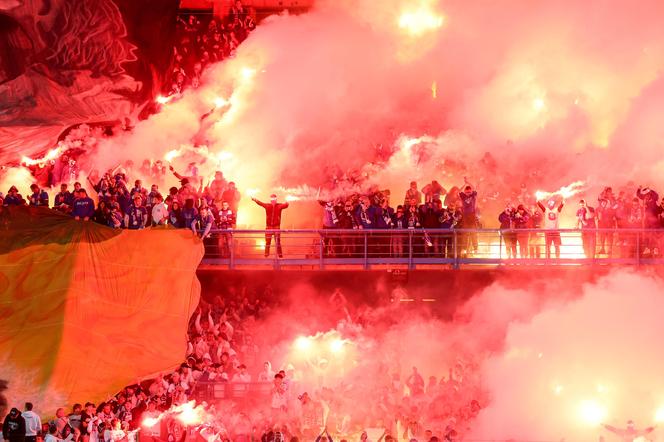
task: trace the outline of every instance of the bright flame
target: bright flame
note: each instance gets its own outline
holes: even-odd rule
[[[156,99],[157,103],[162,104],[162,105],[167,103],[171,101],[173,98],[173,96],[166,96],[158,95]]]
[[[221,97],[216,97],[214,100],[215,109],[216,108],[220,108],[228,104],[229,102],[225,99]]]
[[[59,146],[55,148],[48,151],[45,156],[40,159],[33,159],[26,156],[22,156],[21,163],[27,166],[38,165],[43,166],[49,161],[57,159],[63,152],[65,146]]]
[[[330,350],[334,353],[338,353],[342,351],[343,351],[344,346],[345,342],[341,339],[336,338],[331,341],[329,345],[330,345]]]
[[[285,198],[286,201],[289,202],[297,201],[301,200],[301,198],[297,196],[293,195],[287,195]]]
[[[195,402],[191,401],[176,407],[173,410],[173,414],[175,414],[177,419],[181,421],[185,426],[201,424],[204,420],[204,416],[205,412],[201,406],[195,407]]]
[[[425,8],[418,9],[420,10],[409,12],[405,12],[399,17],[398,24],[400,28],[405,30],[412,35],[418,36],[441,27],[445,18],[442,17]]]
[[[433,81],[431,88],[432,94],[432,98],[435,99],[437,98],[437,82],[435,81]]]
[[[246,195],[250,197],[254,197],[259,194],[260,190],[261,189],[255,188],[250,188],[245,191]]]
[[[255,75],[256,74],[256,70],[248,67],[245,67],[241,69],[240,73],[242,77],[244,80],[248,80],[252,79]]]
[[[579,416],[583,422],[593,426],[596,426],[600,424],[604,421],[607,414],[606,407],[593,400],[584,400],[579,405]]]
[[[142,426],[145,427],[152,427],[156,425],[160,420],[159,416],[158,418],[146,417],[142,422]]]
[[[559,195],[563,197],[561,198],[567,199],[585,190],[585,181],[576,181],[553,192],[549,192],[538,190],[535,192],[535,196],[538,201],[540,201],[555,195]]]
[[[182,154],[180,150],[178,149],[174,149],[169,151],[164,155],[164,158],[167,162],[171,162]]]
[[[296,339],[294,344],[297,349],[303,351],[310,349],[312,347],[312,343],[311,339],[305,336],[301,336]]]
[[[532,104],[534,109],[539,112],[545,108],[545,102],[543,98],[541,98],[537,97],[539,98],[534,99]]]
[[[655,412],[654,416],[654,420],[657,424],[658,423],[664,422],[664,406],[660,406]]]

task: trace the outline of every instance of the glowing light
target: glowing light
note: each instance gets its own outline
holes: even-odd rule
[[[160,418],[159,417],[155,418],[151,417],[146,417],[142,422],[142,426],[145,427],[152,427],[156,425],[160,420]]]
[[[535,196],[538,201],[540,201],[555,195],[561,195],[565,200],[585,190],[585,181],[576,181],[553,192],[549,192],[538,190],[535,192]]]
[[[338,338],[332,340],[329,345],[330,345],[330,350],[334,353],[338,353],[344,350],[344,344],[345,344],[343,340]]]
[[[202,418],[200,407],[194,407],[194,401],[190,401],[177,407],[173,410],[176,415],[176,418],[181,421],[186,426],[199,424],[203,422],[203,416]]]
[[[664,422],[664,406],[660,406],[655,412],[654,417],[654,421],[658,423]]]
[[[418,36],[441,27],[444,21],[443,17],[434,13],[426,8],[423,8],[416,11],[409,12],[405,12],[399,17],[398,24],[400,28],[415,36]]]
[[[217,153],[216,156],[219,162],[225,161],[229,160],[233,158],[233,154],[231,152],[225,151],[221,151]]]
[[[225,106],[230,103],[225,99],[221,97],[216,97],[214,100],[215,109],[216,108],[220,108]]]
[[[250,197],[254,197],[259,194],[260,190],[261,189],[255,188],[250,188],[245,191],[246,195]]]
[[[256,74],[256,70],[248,67],[245,67],[241,69],[240,73],[241,77],[245,80],[249,80],[253,78]]]
[[[156,102],[163,105],[169,102],[173,99],[173,96],[164,96],[160,95],[156,97]]]
[[[596,391],[601,394],[605,393],[609,390],[608,389],[605,385],[601,384],[598,384],[596,388]]]
[[[309,350],[312,346],[312,343],[311,339],[305,336],[301,336],[296,339],[294,344],[297,349],[303,351]]]
[[[181,155],[181,151],[178,149],[174,149],[169,151],[164,155],[164,159],[168,162],[172,162],[173,160]]]
[[[581,420],[585,423],[589,425],[596,426],[600,424],[605,420],[607,413],[606,407],[597,402],[593,400],[583,400],[579,405],[579,416]]]
[[[435,99],[437,98],[437,83],[435,80],[432,84],[431,88],[432,94],[432,98]]]
[[[562,394],[563,390],[563,386],[558,384],[554,386],[554,393],[556,396],[560,396]]]
[[[532,104],[534,109],[539,112],[545,108],[545,102],[543,98],[541,98],[537,97],[539,98],[534,99]]]
[[[64,146],[59,146],[55,148],[48,151],[45,156],[40,159],[33,159],[26,156],[22,156],[21,163],[27,166],[38,165],[43,165],[52,160],[56,159],[61,155],[64,150]]]
[[[297,201],[301,200],[301,198],[297,196],[293,195],[287,195],[285,198],[286,201],[289,202]]]

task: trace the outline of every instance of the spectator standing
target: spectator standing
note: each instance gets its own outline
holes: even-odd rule
[[[25,442],[26,432],[26,423],[20,412],[17,408],[12,408],[9,414],[4,418],[2,433],[4,440],[8,442]]]
[[[37,438],[41,431],[42,427],[42,423],[40,418],[33,410],[33,404],[27,401],[25,405],[25,411],[21,414],[25,422],[25,442],[36,442]]]
[[[145,228],[147,224],[148,220],[148,216],[147,209],[143,205],[143,200],[141,196],[136,193],[133,198],[133,205],[129,207],[128,211],[125,215],[124,220],[126,228],[133,230],[137,230]]]
[[[235,182],[232,181],[228,183],[228,187],[224,191],[222,195],[222,200],[227,201],[233,213],[237,215],[239,202],[241,198],[241,195],[239,191],[236,187]]]
[[[168,207],[166,205],[163,200],[163,196],[158,193],[152,198],[153,206],[151,212],[152,223],[154,226],[161,225],[165,225],[168,223],[169,213]]]
[[[514,227],[516,230],[516,240],[518,244],[520,258],[523,259],[528,256],[528,251],[529,233],[522,230],[528,229],[530,225],[530,217],[524,205],[520,204],[517,208],[513,216],[514,222]]]
[[[461,227],[464,229],[469,229],[473,230],[478,228],[477,201],[477,192],[464,176],[465,185],[464,190],[458,194],[462,205],[462,210]],[[467,253],[471,254],[476,252],[478,247],[478,240],[476,232],[469,232],[462,236],[463,239],[462,244],[466,249]]]
[[[404,199],[404,206],[411,204],[411,199],[414,199],[417,205],[422,204],[422,196],[421,192],[417,188],[417,181],[411,181],[410,184],[409,189],[406,191]]]
[[[550,249],[553,244],[556,258],[560,258],[561,237],[559,230],[559,222],[560,214],[564,205],[564,201],[561,201],[557,208],[555,200],[550,199],[545,207],[540,201],[536,203],[544,215],[543,220],[543,226],[545,230],[545,254],[546,260],[550,258]]]
[[[594,208],[587,205],[587,203],[582,199],[579,203],[580,207],[577,213],[578,226],[582,231],[582,239],[585,257],[589,259],[594,259],[596,248],[596,216]]]
[[[600,230],[598,233],[599,245],[599,249],[598,254],[602,255],[606,254],[610,258],[613,256],[614,230],[617,226],[616,222],[617,222],[616,212],[617,206],[615,199],[606,197],[602,199],[601,195],[598,199],[598,207],[596,211],[598,226]]]
[[[535,231],[531,231],[529,234],[529,246],[528,257],[538,259],[541,257],[541,248],[542,236],[541,232]],[[539,208],[536,204],[533,204],[530,209],[529,213],[530,221],[529,228],[537,230],[541,229],[543,218],[542,214]]]
[[[182,226],[180,227],[191,229],[193,224],[196,220],[198,215],[198,210],[194,206],[194,199],[186,199],[184,207],[181,211]]]
[[[637,197],[643,201],[644,223],[644,228],[649,229],[657,229],[659,225],[658,210],[658,205],[659,197],[657,192],[647,187],[640,186],[637,191]],[[643,251],[643,255],[650,255],[657,246],[656,235],[652,232],[645,232],[643,240],[644,238],[645,247]]]
[[[67,190],[69,186],[65,183],[60,184],[60,192],[55,195],[54,202],[54,209],[63,213],[70,213],[72,209],[73,203],[73,195]]]
[[[179,201],[175,199],[171,202],[168,217],[168,221],[172,226],[176,228],[180,228],[184,227],[183,223],[181,210]]]
[[[215,223],[215,218],[209,210],[209,208],[204,206],[205,207],[201,207],[199,215],[195,219],[192,223],[190,227],[196,236],[198,234],[197,227],[201,232],[201,239],[205,240],[209,235],[211,230]]]
[[[276,194],[272,194],[270,197],[270,203],[264,203],[254,198],[251,199],[257,204],[265,209],[266,215],[266,230],[280,230],[281,219],[283,210],[289,207],[289,202],[282,203],[278,203]],[[283,257],[280,236],[279,232],[267,232],[265,236],[265,257],[268,257],[270,253],[270,248],[272,237],[274,235],[277,251],[277,255],[279,258]]]
[[[30,187],[32,193],[29,198],[29,205],[33,207],[49,207],[49,198],[48,193],[44,190],[39,188],[38,184],[32,184]]]
[[[81,188],[78,191],[78,197],[74,201],[73,205],[72,216],[77,220],[89,221],[93,217],[95,209],[93,200],[87,196],[87,193],[85,189]]]
[[[4,206],[17,206],[24,205],[25,201],[19,192],[16,186],[11,186],[8,191],[4,198]]]
[[[500,214],[498,218],[500,225],[501,233],[503,238],[508,259],[515,259],[517,254],[516,239],[516,235],[513,231],[513,222],[514,210],[512,205],[508,204],[504,210]]]

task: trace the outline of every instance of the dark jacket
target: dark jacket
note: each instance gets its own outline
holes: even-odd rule
[[[12,411],[16,410],[16,416],[12,417],[11,411],[5,418],[2,431],[3,437],[5,441],[14,442],[23,442],[25,439],[26,430],[25,419],[21,415],[16,409],[12,409]]]
[[[279,229],[280,227],[282,211],[290,206],[288,202],[282,203],[264,203],[256,199],[253,199],[255,203],[264,208],[266,213],[266,229]]]

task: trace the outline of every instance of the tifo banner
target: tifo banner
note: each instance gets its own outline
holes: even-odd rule
[[[80,222],[46,209],[18,208],[11,210],[0,208],[0,355],[0,384],[7,382],[6,398],[12,406],[20,406],[25,400],[34,402],[43,413],[54,413],[56,408],[79,402],[104,400],[124,386],[160,371],[174,367],[182,361],[186,348],[186,335],[188,322],[199,301],[201,287],[195,273],[204,251],[202,243],[191,231],[157,227],[140,231],[115,230],[90,222]]]

